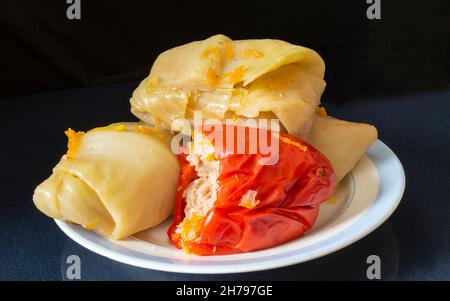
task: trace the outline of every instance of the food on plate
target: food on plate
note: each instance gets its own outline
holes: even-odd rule
[[[307,140],[311,144],[329,159],[335,171],[338,184],[343,178],[356,164],[367,149],[377,138],[377,131],[375,127],[371,125],[363,123],[358,123],[341,120],[327,116],[321,108],[321,113],[316,116],[310,133]]]
[[[142,121],[135,123],[118,123],[84,132],[66,131],[68,138],[68,150],[53,170],[53,174],[36,188],[33,198],[36,207],[48,216],[76,223],[113,239],[121,239],[159,224],[174,213],[172,224],[167,233],[173,244],[190,254],[215,255],[254,251],[275,246],[301,236],[313,226],[319,213],[319,206],[335,192],[336,186],[357,163],[366,150],[377,138],[377,129],[371,125],[340,120],[328,116],[319,101],[326,85],[324,79],[325,65],[321,57],[313,50],[278,40],[233,40],[223,35],[216,35],[204,40],[192,42],[163,52],[155,61],[148,76],[136,88],[130,100],[131,112]],[[192,138],[190,144],[181,144],[182,154],[175,155],[173,147]],[[269,152],[259,144],[265,135]],[[270,121],[249,125],[246,121]],[[257,134],[258,140],[250,140],[252,133]],[[279,127],[272,128],[274,120],[279,122]]]
[[[244,128],[245,134],[240,142],[236,138],[239,126],[231,125],[214,125],[207,128],[203,127],[200,131],[201,140],[195,136],[186,154],[180,154],[181,172],[177,194],[175,215],[173,223],[167,233],[176,246],[190,253],[201,255],[224,254],[253,251],[274,246],[298,237],[311,228],[317,217],[320,204],[330,197],[335,191],[335,175],[329,160],[309,144],[289,135],[262,129]],[[272,154],[258,150],[251,152],[251,130],[258,131],[258,137],[267,137],[268,145],[278,142],[278,160],[269,165],[265,163]],[[237,152],[239,142],[245,147]],[[228,139],[235,139],[235,143],[227,144]]]
[[[68,221],[82,225],[88,229],[92,229],[106,236],[116,239],[121,239],[140,231],[158,224],[169,216],[173,210],[179,173],[179,164],[177,158],[170,149],[171,135],[165,131],[139,123],[118,123],[84,132],[76,132],[70,129],[65,132],[68,137],[68,150],[53,170],[53,174],[36,188],[33,198],[35,204],[39,210],[51,217]]]
[[[220,120],[233,117],[256,118],[261,112],[272,112],[279,120],[288,133],[306,139],[313,122],[315,111],[325,87],[324,76],[325,64],[319,55],[313,50],[278,40],[265,39],[261,40],[240,40],[234,41],[223,35],[215,35],[205,40],[193,42],[163,52],[155,61],[148,77],[142,81],[130,100],[132,113],[145,122],[160,125],[164,128],[172,129],[172,122],[184,118],[193,121],[195,111],[201,111],[204,119],[214,118]]]

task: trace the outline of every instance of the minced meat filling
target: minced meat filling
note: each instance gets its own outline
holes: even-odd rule
[[[185,212],[186,218],[191,218],[195,215],[200,216],[204,216],[212,207],[217,197],[218,184],[217,179],[219,175],[219,161],[212,156],[205,156],[194,153],[190,153],[187,157],[187,159],[193,167],[194,166],[198,176],[199,177],[190,184],[184,192],[183,196],[186,202]]]

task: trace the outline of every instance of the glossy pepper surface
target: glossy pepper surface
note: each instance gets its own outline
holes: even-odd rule
[[[327,158],[307,143],[286,134],[260,129],[244,128],[245,136],[238,138],[237,131],[240,126],[224,125],[218,125],[208,128],[203,127],[200,131],[206,137],[218,130],[227,131],[227,135],[222,135],[224,140],[233,138],[235,142],[245,141],[244,153],[236,151],[236,143],[231,147],[225,146],[218,152],[219,168],[217,198],[206,215],[186,218],[185,212],[186,202],[183,194],[188,185],[198,177],[195,169],[186,159],[186,153],[179,154],[181,169],[176,200],[175,218],[167,233],[174,244],[188,253],[203,255],[228,254],[253,251],[278,245],[299,237],[312,227],[318,215],[319,205],[331,196],[336,189],[335,174]],[[266,135],[269,146],[276,141],[278,144],[276,164],[267,165],[268,157],[274,155],[259,150],[251,152],[250,134],[252,130],[258,132],[258,137]],[[217,150],[217,135],[216,138],[207,138]],[[250,193],[253,199],[248,202],[242,202]]]

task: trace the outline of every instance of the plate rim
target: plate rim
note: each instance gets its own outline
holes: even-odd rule
[[[81,234],[69,224],[61,220],[54,219],[59,228],[69,237],[77,243],[93,252],[119,262],[138,267],[169,272],[196,274],[226,274],[251,272],[279,268],[312,260],[330,254],[346,247],[361,239],[371,233],[386,221],[391,216],[398,206],[402,198],[404,191],[406,182],[404,169],[401,162],[393,151],[384,143],[378,138],[365,153],[373,163],[379,174],[379,189],[386,188],[390,189],[399,188],[394,198],[386,200],[384,202],[390,202],[389,206],[385,208],[380,217],[371,223],[366,223],[364,228],[360,228],[355,235],[350,235],[319,248],[307,255],[289,256],[265,261],[263,259],[255,265],[235,264],[216,266],[212,270],[210,265],[198,265],[194,263],[181,264],[176,262],[172,263],[153,261],[146,259],[138,258],[113,250],[107,248],[92,241]],[[370,155],[371,150],[376,150],[390,156],[393,161],[394,174],[400,177],[395,184],[390,187],[383,187],[382,173],[380,174],[380,165]],[[332,238],[333,236],[324,240],[325,241]],[[374,201],[378,199],[378,194]]]

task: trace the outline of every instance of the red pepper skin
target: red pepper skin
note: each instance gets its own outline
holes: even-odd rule
[[[184,208],[186,204],[182,194],[189,184],[197,178],[196,172],[194,167],[190,165],[186,158],[186,153],[182,153],[178,155],[178,159],[181,167],[176,196],[175,206],[174,219],[172,223],[167,232],[169,237],[172,241],[178,248],[182,248],[180,238],[175,231],[178,224],[182,222],[185,216]]]
[[[272,139],[279,139],[279,155],[278,162],[274,165],[262,165],[260,159],[268,157],[261,154],[231,154],[220,156],[219,179],[219,188],[216,200],[212,208],[200,222],[198,234],[194,240],[183,240],[180,234],[175,231],[180,222],[184,219],[185,202],[182,196],[185,189],[196,177],[194,169],[185,158],[184,154],[178,155],[182,167],[177,194],[176,213],[174,221],[167,234],[177,247],[183,247],[185,251],[199,255],[209,255],[228,254],[253,251],[268,248],[295,239],[311,228],[316,220],[319,210],[319,204],[327,199],[334,193],[336,185],[334,172],[328,159],[309,144],[289,135],[280,133],[279,137],[272,134]],[[260,201],[254,208],[248,208],[239,206],[242,196],[249,190],[257,191],[256,199]],[[203,130],[203,134],[207,135],[215,129]]]

